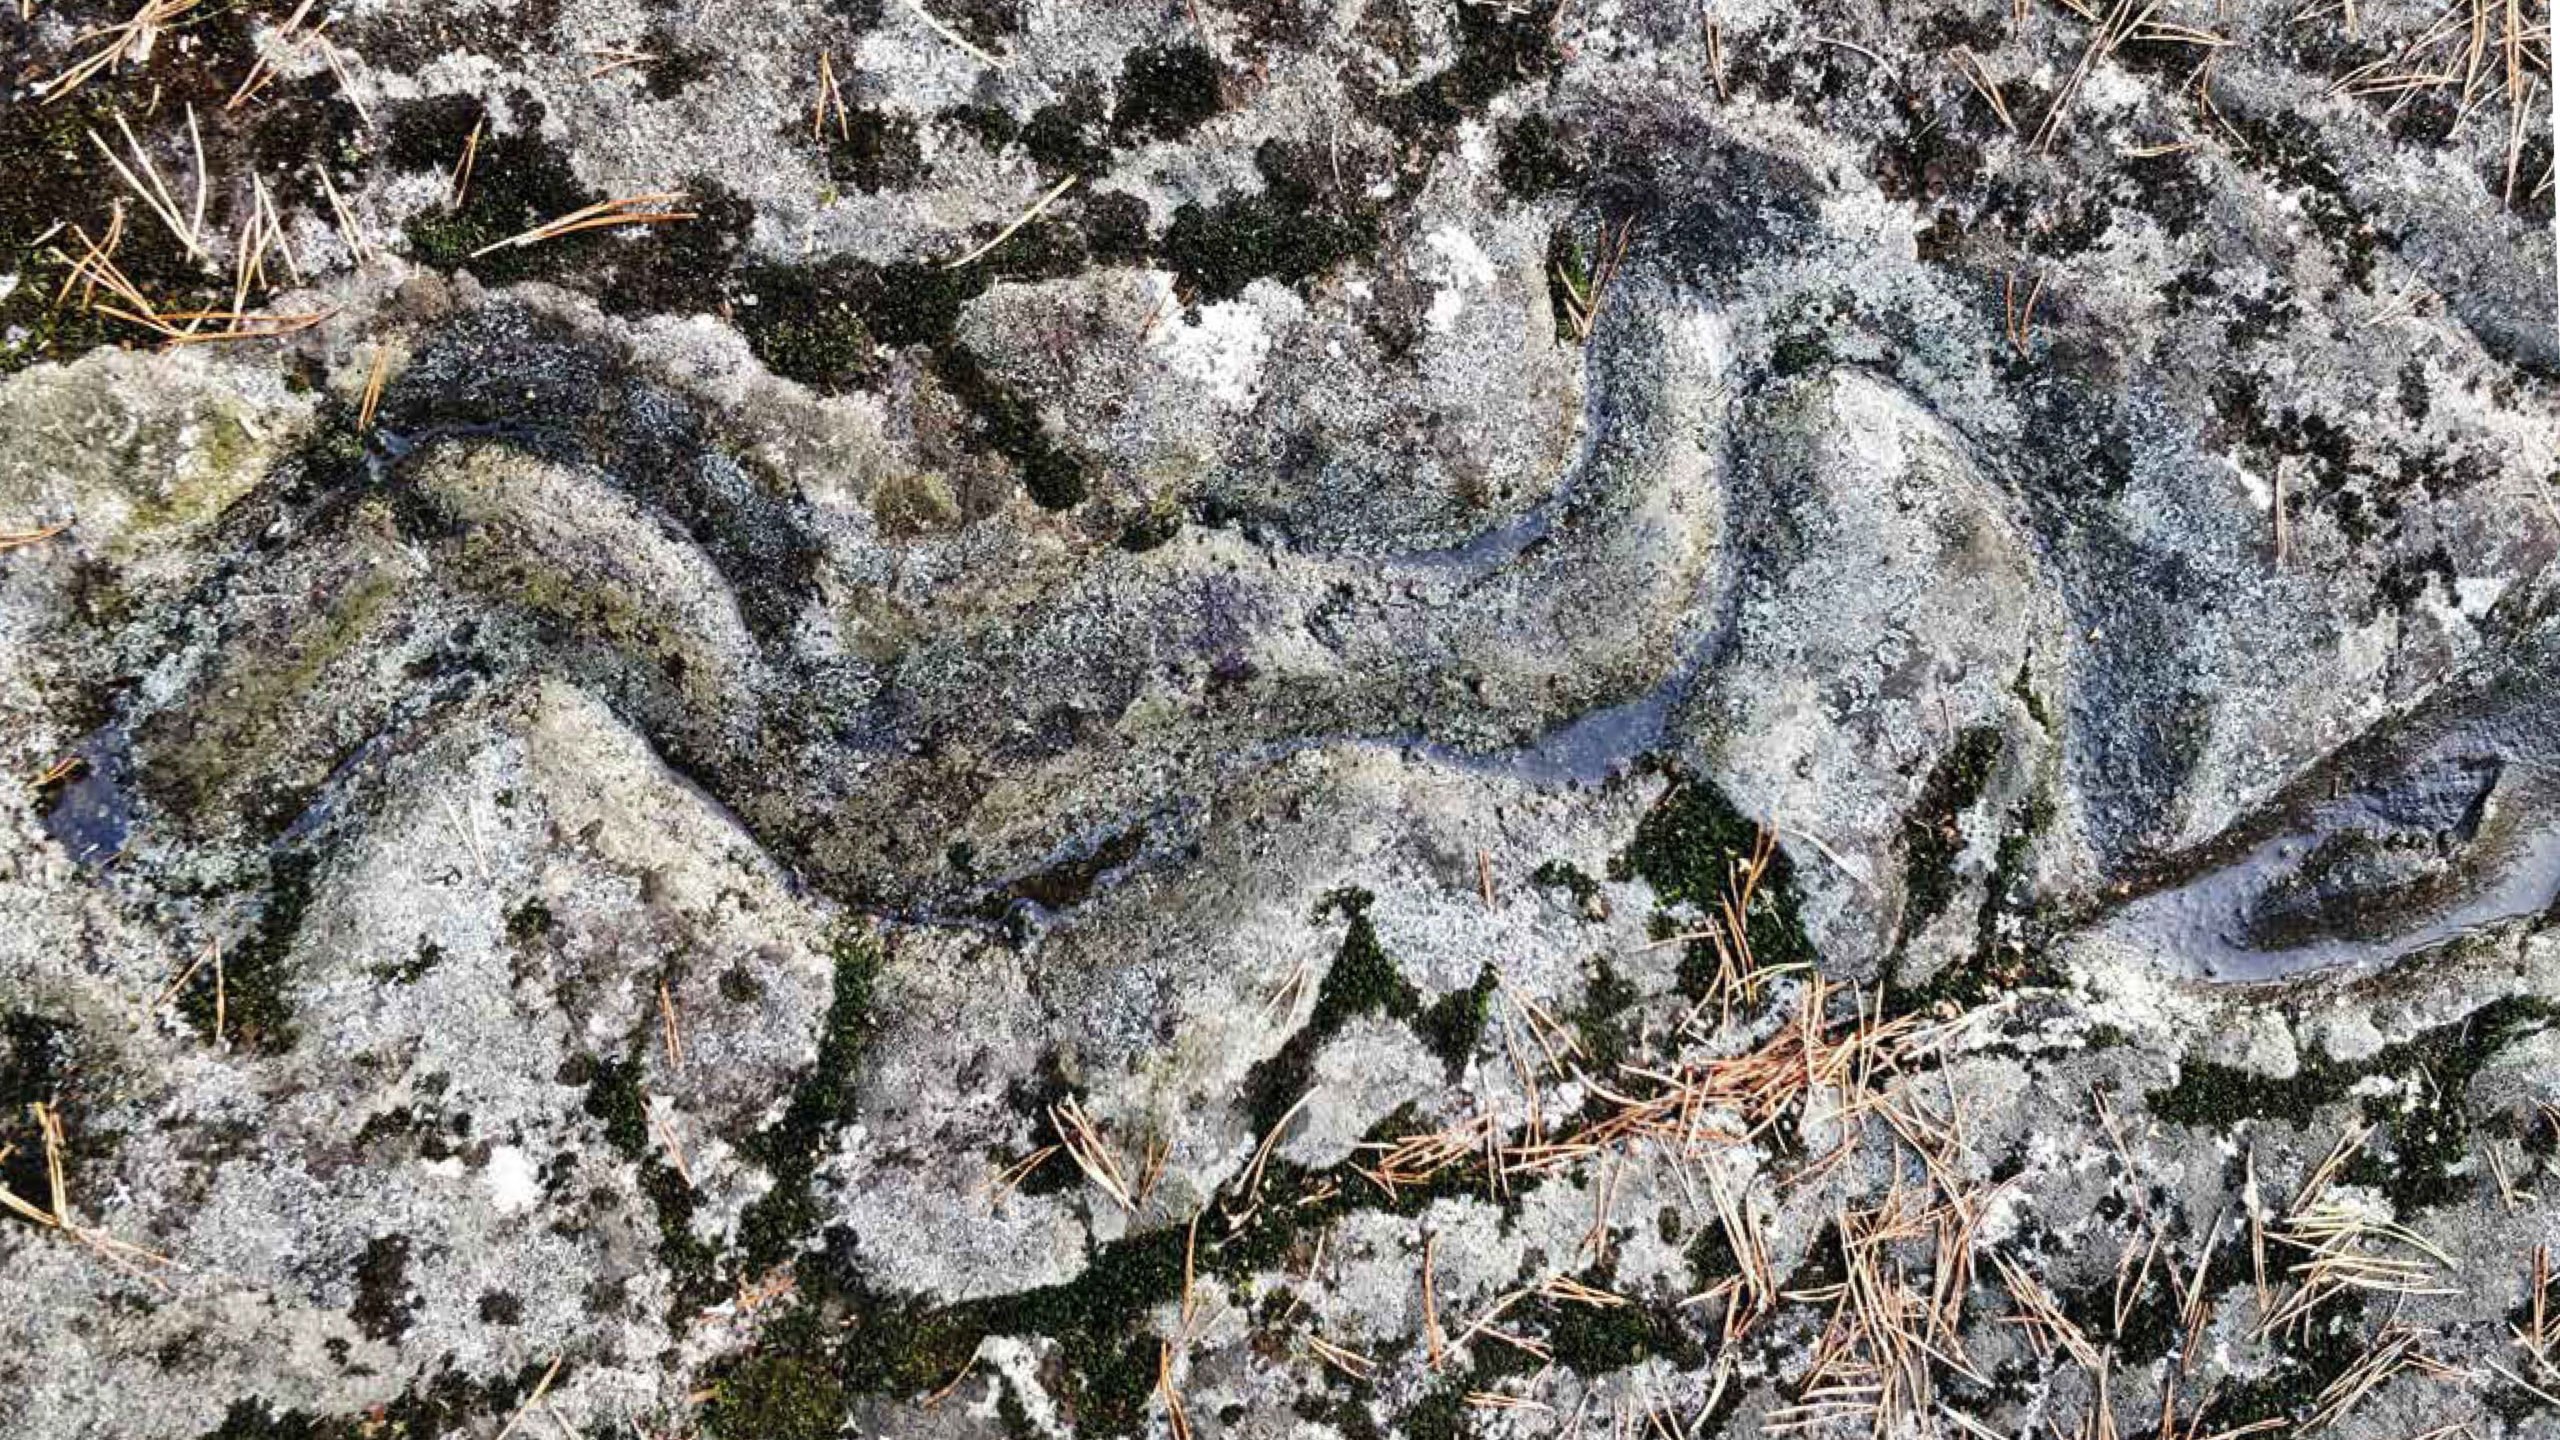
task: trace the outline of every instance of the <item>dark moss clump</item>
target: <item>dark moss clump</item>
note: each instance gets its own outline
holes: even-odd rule
[[[770,1326],[749,1365],[768,1364],[744,1394],[799,1398],[813,1415],[837,1413],[849,1395],[914,1396],[944,1387],[988,1334],[1043,1335],[1057,1341],[1055,1389],[1077,1434],[1089,1436],[1141,1434],[1156,1376],[1158,1346],[1147,1326],[1147,1312],[1180,1294],[1189,1238],[1185,1227],[1169,1227],[1102,1246],[1077,1280],[1013,1296],[934,1307],[871,1293],[859,1278],[860,1261],[846,1232],[832,1232],[824,1255],[800,1266],[800,1308]],[[1347,1164],[1318,1177],[1276,1161],[1265,1178],[1268,1194],[1308,1196],[1302,1203],[1262,1205],[1234,1230],[1203,1227],[1195,1254],[1201,1272],[1241,1282],[1302,1252],[1308,1235],[1361,1210],[1378,1209],[1410,1216],[1451,1195],[1481,1193],[1481,1182],[1454,1168],[1383,1198]],[[730,1440],[761,1434],[742,1403],[716,1399],[708,1413],[709,1433]],[[1365,1137],[1384,1143],[1429,1129],[1406,1109]],[[1343,1418],[1345,1434],[1378,1435],[1363,1405],[1326,1407]],[[1365,897],[1345,896],[1341,903],[1365,907]]]
[[[2273,1363],[2264,1375],[2231,1385],[2220,1393],[2214,1414],[2216,1426],[2234,1428],[2274,1420],[2304,1423],[2317,1411],[2321,1395],[2370,1349],[2365,1320],[2366,1303],[2348,1298],[2319,1310],[2298,1329],[2287,1329],[2275,1338]]]
[[[1183,44],[1133,51],[1125,60],[1117,88],[1112,124],[1121,135],[1174,140],[1215,115],[1222,106],[1222,68],[1214,55],[1197,45]]]
[[[1394,1433],[1406,1440],[1457,1440],[1474,1433],[1473,1413],[1466,1403],[1467,1385],[1457,1377],[1450,1377],[1431,1386],[1421,1398],[1405,1409],[1395,1418]]]
[[[20,1009],[0,1018],[0,1119],[15,1118],[35,1103],[58,1104],[75,1071],[77,1032],[69,1022]]]
[[[2003,752],[2002,736],[1994,726],[1976,726],[1961,732],[1946,754],[1933,766],[1913,807],[1904,817],[1901,837],[1905,871],[1906,904],[1900,927],[1903,943],[1943,912],[1955,891],[1954,865],[1963,848],[1961,818],[1981,797]]]
[[[913,120],[876,109],[855,107],[846,112],[841,127],[829,129],[826,162],[829,177],[837,183],[868,193],[911,186],[925,170]]]
[[[1567,1015],[1578,1043],[1597,1073],[1610,1074],[1636,1051],[1637,1029],[1632,1012],[1640,996],[1635,983],[1619,974],[1604,955],[1595,959],[1581,1004]]]
[[[718,62],[716,54],[688,46],[674,27],[658,23],[646,32],[639,48],[655,57],[640,68],[643,81],[652,98],[664,101],[676,98],[692,86],[709,77]]]
[[[696,218],[627,237],[615,248],[611,270],[593,283],[598,303],[608,312],[623,316],[722,312],[732,299],[731,273],[740,261],[756,215],[752,204],[715,179],[697,175],[683,182],[684,208]]]
[[[618,315],[717,310],[753,219],[752,206],[712,176],[692,176],[684,182],[682,211],[694,218],[650,226],[580,232],[532,245],[477,252],[605,198],[579,183],[566,154],[540,135],[542,107],[528,95],[514,97],[520,128],[498,133],[480,102],[450,95],[412,102],[395,109],[386,122],[385,156],[395,167],[455,174],[466,151],[473,157],[458,207],[433,206],[406,223],[409,252],[424,265],[467,270],[493,285],[538,279],[577,285]],[[683,67],[672,60],[652,74],[678,75]]]
[[[1531,872],[1531,883],[1541,888],[1564,890],[1572,899],[1580,913],[1586,920],[1606,918],[1606,909],[1601,897],[1600,882],[1574,865],[1560,860],[1547,860]]]
[[[1318,906],[1317,920],[1338,913],[1349,921],[1343,941],[1320,989],[1309,1020],[1276,1055],[1256,1066],[1246,1080],[1248,1106],[1256,1133],[1268,1133],[1311,1084],[1315,1057],[1325,1042],[1356,1016],[1373,1013],[1411,1021],[1420,1011],[1419,995],[1382,949],[1367,913],[1375,897],[1355,888],[1330,895]]]
[[[948,23],[982,49],[997,50],[1004,39],[1019,33],[1023,22],[1021,0],[938,0],[935,11]]]
[[[833,997],[821,1036],[816,1062],[797,1084],[781,1118],[745,1140],[742,1150],[773,1176],[772,1188],[749,1207],[740,1222],[739,1247],[748,1272],[761,1272],[793,1256],[803,1238],[816,1231],[819,1213],[811,1185],[819,1156],[852,1109],[855,1077],[869,1028],[873,988],[882,956],[876,939],[848,930],[835,941]]]
[[[1333,185],[1331,161],[1315,147],[1270,139],[1257,151],[1256,162],[1266,185],[1258,194],[1226,198],[1212,208],[1190,203],[1178,208],[1161,245],[1163,256],[1189,289],[1207,301],[1232,298],[1254,279],[1266,277],[1293,285],[1322,275],[1343,262],[1374,250],[1382,235],[1381,221],[1369,203]]]
[[[1546,115],[1533,113],[1519,120],[1502,134],[1497,161],[1497,174],[1505,188],[1519,198],[1530,199],[1579,187],[1589,178],[1589,167],[1578,143]]]
[[[857,290],[845,281],[859,269],[846,264],[811,268],[752,266],[741,278],[742,302],[735,319],[758,358],[775,373],[821,390],[842,390],[863,382],[878,370],[877,343],[860,314]]]
[[[1122,191],[1086,191],[1077,207],[1089,258],[1096,264],[1121,264],[1137,262],[1150,252],[1150,213],[1144,200]]]
[[[59,224],[76,225],[92,239],[106,234],[111,205],[129,203],[121,182],[87,137],[91,131],[113,137],[118,109],[133,109],[138,133],[153,133],[138,117],[141,94],[165,80],[165,113],[174,114],[185,72],[200,66],[154,62],[152,81],[130,97],[117,95],[118,86],[96,80],[47,105],[21,84],[0,101],[0,174],[8,177],[7,193],[0,195],[0,282],[17,281],[0,300],[0,375],[40,359],[69,359],[98,345],[149,339],[144,330],[97,314],[75,300],[56,308],[61,273],[40,248]],[[128,222],[115,261],[140,289],[166,309],[229,308],[228,277],[217,282],[197,265],[168,230],[137,209]],[[218,96],[204,111],[209,163],[219,166],[229,147]],[[67,234],[53,237],[56,247],[77,254],[79,240]]]
[[[369,968],[369,973],[387,983],[398,985],[413,984],[442,964],[447,957],[442,947],[431,941],[420,944],[408,958],[379,963]]]
[[[1970,1010],[2004,993],[2029,986],[2052,987],[2064,983],[2063,972],[2042,945],[2004,932],[2004,923],[2032,925],[2038,913],[2024,890],[2035,839],[2052,823],[2051,799],[2040,794],[2030,800],[1998,843],[1977,917],[1974,952],[1966,959],[1948,964],[1921,985],[1908,985],[1897,964],[1883,996],[1887,1012],[1897,1014],[1947,1008]]]
[[[1034,112],[1021,129],[1019,138],[1025,150],[1044,170],[1056,174],[1093,174],[1108,167],[1113,150],[1105,137],[1107,114],[1099,85],[1089,75],[1065,86],[1062,98]]]
[[[541,138],[537,115],[520,130],[502,133],[483,127],[461,206],[451,209],[433,207],[408,222],[405,230],[410,252],[421,263],[441,268],[466,268],[490,284],[561,277],[592,261],[598,248],[613,241],[600,231],[474,257],[477,251],[603,199],[580,184],[565,152]],[[467,128],[438,163],[448,168],[459,162]],[[428,123],[446,119],[441,109]]]
[[[1493,100],[1519,84],[1543,79],[1553,71],[1560,58],[1555,41],[1554,19],[1566,0],[1530,0],[1526,4],[1458,6],[1455,12],[1458,54],[1450,65],[1402,99],[1398,118],[1403,126],[1421,131],[1443,131],[1484,110]]]
[[[490,1417],[510,1414],[527,1397],[548,1366],[537,1361],[509,1378],[482,1384],[444,1369],[416,1384],[391,1401],[360,1415],[314,1416],[298,1410],[277,1411],[261,1396],[242,1397],[230,1403],[222,1422],[203,1436],[203,1440],[440,1440],[496,1425]]]
[[[2223,1131],[2251,1118],[2305,1124],[2323,1106],[2341,1101],[2358,1082],[2377,1075],[2415,1081],[2415,1096],[2402,1111],[2388,1094],[2363,1101],[2364,1119],[2389,1128],[2391,1164],[2369,1153],[2353,1178],[2380,1187],[2404,1213],[2463,1199],[2478,1179],[2460,1171],[2472,1147],[2472,1122],[2465,1094],[2474,1076],[2502,1050],[2560,1020],[2560,1006],[2539,997],[2511,996],[2489,1003],[2460,1020],[2424,1032],[2357,1062],[2340,1062],[2323,1053],[2306,1054],[2293,1077],[2276,1078],[2193,1059],[2184,1064],[2177,1084],[2148,1094],[2151,1112],[2167,1121]]]
[[[1032,498],[1047,509],[1069,509],[1087,496],[1090,461],[1051,437],[1034,404],[996,377],[977,355],[951,337],[962,308],[996,278],[1035,278],[1082,269],[1087,255],[1081,229],[1062,217],[1044,217],[983,262],[957,270],[911,262],[882,266],[842,260],[816,267],[753,266],[740,279],[749,303],[738,308],[738,323],[760,358],[777,373],[822,389],[865,384],[883,371],[881,347],[930,346],[934,377],[970,414],[969,441],[1012,462]]]
[[[2379,254],[2388,240],[2352,198],[2344,177],[2323,147],[2316,127],[2300,117],[2287,114],[2253,114],[2244,109],[2231,112],[2228,122],[2246,144],[2240,153],[2251,168],[2260,169],[2292,188],[2305,216],[2334,252],[2349,280],[2358,287],[2370,286]]]
[[[408,1283],[408,1268],[411,1255],[409,1240],[399,1235],[381,1235],[369,1240],[354,1269],[355,1300],[349,1312],[363,1336],[379,1342],[394,1343],[408,1328],[417,1300]]]
[[[955,271],[913,261],[880,266],[857,261],[837,261],[815,267],[756,267],[742,277],[743,290],[756,301],[740,319],[750,341],[777,371],[811,384],[829,383],[833,377],[780,368],[796,357],[771,343],[773,322],[790,320],[792,309],[814,307],[827,313],[812,334],[839,333],[849,317],[864,342],[889,346],[942,345],[949,341],[963,306],[983,292],[995,272],[981,265]],[[859,375],[858,367],[844,367],[848,376]]]
[[[270,858],[270,881],[256,922],[246,938],[222,955],[219,985],[208,964],[178,997],[179,1012],[209,1039],[214,1039],[217,1017],[222,1021],[222,1038],[251,1051],[275,1053],[290,1049],[298,1039],[289,991],[291,977],[288,961],[311,899],[316,858],[303,851],[281,851]]]
[[[1413,1020],[1413,1028],[1433,1054],[1442,1060],[1449,1076],[1454,1079],[1476,1051],[1489,1016],[1491,1000],[1498,983],[1495,969],[1489,964],[1483,967],[1470,987],[1448,993]]]
[[[1728,897],[1739,895],[1742,875],[1761,845],[1762,828],[1740,812],[1712,785],[1695,777],[1677,776],[1641,822],[1630,847],[1612,862],[1617,878],[1640,877],[1650,885],[1665,906],[1687,906],[1706,914],[1716,914]],[[1752,892],[1744,924],[1753,959],[1761,969],[1810,965],[1816,958],[1800,917],[1801,902],[1791,861],[1783,850],[1773,848]],[[1693,997],[1704,995],[1719,962],[1711,945],[1695,940],[1685,947],[1681,968],[1681,990]]]
[[[856,1277],[848,1242],[839,1234],[822,1267],[803,1265],[802,1305],[768,1326],[756,1350],[726,1376],[705,1415],[707,1432],[724,1440],[833,1435],[851,1395],[913,1396],[939,1389],[959,1373],[983,1338],[990,1334],[1041,1335],[1058,1342],[1056,1395],[1081,1436],[1139,1434],[1156,1377],[1157,1347],[1146,1326],[1146,1311],[1180,1293],[1186,1234],[1170,1228],[1101,1247],[1077,1280],[1016,1295],[934,1308],[870,1293]]]
[[[550,933],[555,924],[554,916],[546,903],[537,898],[528,900],[509,911],[505,919],[505,930],[509,940],[519,945],[529,944]]]
[[[962,104],[944,108],[934,116],[944,126],[971,135],[988,151],[997,152],[1014,143],[1022,134],[1022,125],[1000,104]]]
[[[1595,1376],[1660,1357],[1679,1370],[1696,1369],[1706,1362],[1704,1347],[1671,1304],[1633,1300],[1622,1306],[1606,1307],[1551,1301],[1546,1335],[1556,1363],[1580,1375]],[[1603,1267],[1581,1278],[1598,1289],[1611,1289],[1613,1276]]]

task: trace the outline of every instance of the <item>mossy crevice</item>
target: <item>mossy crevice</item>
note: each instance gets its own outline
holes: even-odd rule
[[[1902,821],[1901,846],[1905,869],[1905,906],[1899,927],[1904,944],[1946,910],[1957,889],[1956,863],[1964,850],[1963,817],[1981,799],[1990,784],[2005,748],[1999,728],[1985,725],[1965,728],[1931,769],[1916,800]]]
[[[1312,1082],[1315,1061],[1324,1044],[1355,1016],[1370,1014],[1411,1021],[1421,1012],[1420,995],[1381,947],[1369,911],[1375,899],[1369,891],[1354,888],[1333,892],[1318,903],[1316,921],[1338,914],[1347,921],[1344,939],[1319,989],[1308,1020],[1275,1055],[1254,1066],[1245,1083],[1248,1114],[1255,1133],[1269,1133],[1306,1092]]]
[[[2322,1108],[2345,1101],[2360,1082],[2379,1077],[2405,1083],[2360,1101],[2362,1117],[2388,1134],[2389,1161],[2370,1147],[2345,1178],[2376,1186],[2405,1214],[2466,1199],[2480,1178],[2465,1169],[2475,1128],[2465,1094],[2473,1079],[2500,1051],[2560,1021],[2560,1005],[2538,996],[2508,996],[2356,1061],[2340,1061],[2321,1051],[2307,1051],[2293,1076],[2275,1077],[2195,1058],[2185,1061],[2177,1083],[2148,1093],[2151,1113],[2171,1123],[2224,1131],[2251,1119],[2306,1125]]]
[[[739,1223],[739,1256],[748,1273],[759,1273],[792,1258],[818,1228],[821,1217],[813,1189],[815,1171],[826,1147],[852,1111],[856,1074],[871,1029],[874,990],[884,956],[880,942],[868,932],[847,928],[832,941],[832,998],[820,1035],[817,1059],[795,1086],[781,1118],[743,1141],[742,1152],[771,1173],[772,1187],[747,1208]]]

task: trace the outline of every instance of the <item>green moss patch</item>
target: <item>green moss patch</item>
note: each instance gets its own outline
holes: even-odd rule
[[[1428,1049],[1443,1062],[1450,1079],[1455,1079],[1480,1045],[1498,982],[1494,968],[1487,963],[1469,987],[1448,993],[1412,1020],[1413,1027]]]
[[[1642,820],[1629,847],[1612,863],[1615,878],[1643,878],[1666,907],[1687,907],[1702,915],[1715,915],[1758,850],[1762,828],[1735,808],[1713,785],[1695,777],[1677,775]],[[1801,900],[1791,861],[1783,849],[1774,849],[1756,887],[1743,925],[1756,965],[1762,970],[1813,965],[1817,957],[1801,920]],[[1706,994],[1719,964],[1712,943],[1700,939],[1685,945],[1680,967],[1680,990],[1693,998]]]

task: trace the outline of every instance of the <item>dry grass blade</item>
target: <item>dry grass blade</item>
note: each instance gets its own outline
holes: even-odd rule
[[[565,1351],[555,1358],[524,1402],[520,1405],[497,1434],[496,1440],[508,1440],[528,1412],[541,1402],[560,1370],[565,1359]]]
[[[988,66],[1000,70],[1010,70],[1011,60],[981,48],[933,15],[920,0],[903,0],[905,6],[945,41]]]
[[[503,249],[522,248],[575,233],[596,229],[688,221],[698,217],[692,212],[658,207],[683,204],[684,196],[671,192],[654,192],[605,200],[573,211],[523,232],[477,249],[468,258],[477,259]]]
[[[1026,210],[987,241],[963,255],[944,264],[942,268],[947,271],[963,268],[990,253],[1021,229],[1035,220],[1080,180],[1080,176],[1071,174],[1045,193]]]

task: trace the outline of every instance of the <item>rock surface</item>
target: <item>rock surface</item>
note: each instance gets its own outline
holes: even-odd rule
[[[584,4],[36,0],[0,20],[0,906],[0,1425],[29,1440],[492,1435],[1394,1437],[1709,1434],[2550,1436],[2560,1433],[2560,1035],[2560,334],[2555,334],[2548,7],[1318,0],[639,0]]]

